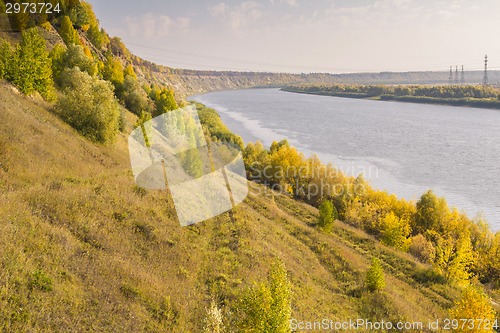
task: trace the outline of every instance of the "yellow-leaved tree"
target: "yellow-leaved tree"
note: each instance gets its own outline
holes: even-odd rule
[[[457,320],[458,327],[454,329],[454,332],[479,332],[484,333],[495,332],[494,327],[497,325],[495,312],[487,295],[479,288],[471,285],[467,287],[464,290],[461,298],[450,311],[450,317]]]

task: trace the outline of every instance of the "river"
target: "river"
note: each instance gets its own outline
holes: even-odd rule
[[[366,179],[375,187],[408,199],[417,200],[426,190],[431,189],[437,194],[445,197],[449,204],[473,217],[481,212],[489,222],[492,230],[500,230],[500,111],[488,109],[378,101],[300,94],[281,91],[277,89],[247,89],[217,92],[189,97],[217,110],[225,124],[247,142],[259,140],[267,147],[274,140],[286,139],[306,155],[317,154],[324,163],[331,163],[346,173],[352,175],[363,173]]]

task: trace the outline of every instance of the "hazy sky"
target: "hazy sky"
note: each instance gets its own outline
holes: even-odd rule
[[[376,71],[447,70],[450,65],[465,65],[465,69],[482,69],[484,55],[488,53],[491,69],[500,69],[500,0],[285,0],[238,1],[232,0],[176,0],[90,0],[101,23],[110,35],[121,37],[132,52],[147,60],[173,67],[199,69],[268,71],[287,72],[330,72],[334,73]]]

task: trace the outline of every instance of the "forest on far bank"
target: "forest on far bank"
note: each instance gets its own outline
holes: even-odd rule
[[[281,90],[291,92],[354,98],[366,98],[382,100],[392,100],[396,101],[417,103],[440,104],[459,106],[466,106],[486,108],[500,108],[500,89],[496,87],[485,85],[362,85],[340,84],[305,84],[301,85],[286,86]]]

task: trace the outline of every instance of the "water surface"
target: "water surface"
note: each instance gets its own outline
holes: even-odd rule
[[[273,89],[249,89],[217,92],[190,97],[219,111],[222,119],[232,131],[242,136],[245,142],[260,140],[268,147],[273,140],[288,139],[290,143],[307,155],[315,153],[326,163],[330,162],[345,172],[354,175],[363,173],[373,186],[406,198],[417,200],[422,193],[431,188],[438,194],[445,196],[449,203],[473,217],[479,212],[483,213],[495,231],[500,229],[500,110],[365,100],[291,93]]]

